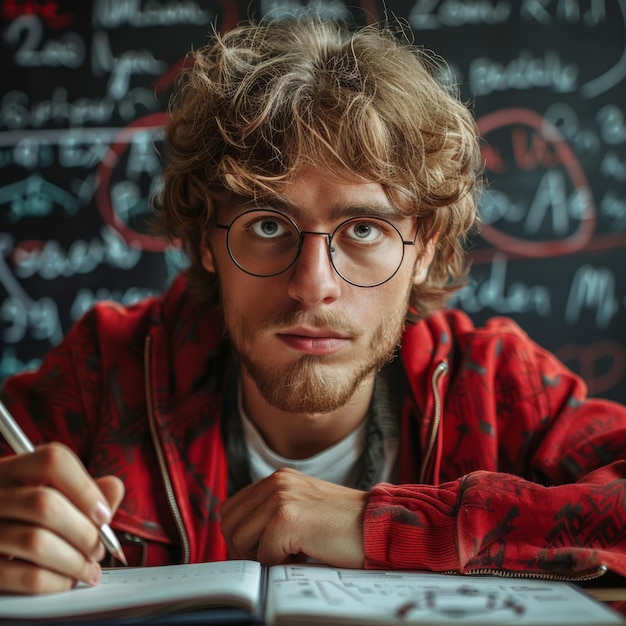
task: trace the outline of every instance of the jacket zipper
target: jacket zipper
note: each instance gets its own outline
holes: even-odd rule
[[[601,577],[609,571],[606,565],[600,565],[597,569],[576,575],[568,574],[543,574],[539,572],[531,572],[491,569],[489,568],[481,568],[470,570],[461,575],[473,576],[480,575],[488,575],[506,578],[535,579],[555,581],[576,582],[583,582],[593,580]],[[441,571],[442,574],[454,574],[459,575],[459,572],[454,570]]]
[[[145,389],[148,417],[153,444],[155,448],[168,503],[178,531],[182,547],[182,563],[189,563],[190,555],[190,550],[189,539],[184,524],[174,493],[161,442],[158,436],[151,391],[150,368],[150,356],[151,338],[148,334],[145,341],[144,359]]]
[[[426,473],[432,457],[436,441],[438,434],[439,426],[441,419],[441,396],[438,385],[439,378],[448,370],[448,365],[446,361],[441,361],[436,367],[431,378],[431,387],[434,395],[435,403],[435,412],[429,440],[425,453],[419,480],[420,483],[425,483],[426,477]]]
[[[183,563],[188,563],[190,554],[189,541],[174,493],[161,444],[157,434],[152,401],[149,369],[151,337],[147,335],[145,344],[144,363],[146,398],[148,415],[151,435],[155,447],[168,502],[182,543]],[[539,579],[557,581],[582,582],[598,578],[606,574],[609,568],[601,564],[596,570],[575,576],[564,574],[546,574],[482,568],[470,570],[464,575],[493,575],[506,578]],[[448,362],[442,361],[436,366],[431,379],[431,385],[435,400],[435,412],[431,434],[420,477],[420,482],[424,482],[427,468],[432,456],[438,432],[441,415],[441,396],[438,385],[439,377],[448,370]],[[441,572],[447,574],[459,574],[455,570]]]
[[[597,569],[579,575],[565,574],[545,574],[533,572],[521,572],[506,570],[499,570],[487,568],[477,568],[464,573],[463,575],[492,575],[506,578],[539,579],[556,581],[581,582],[593,580],[606,574],[608,570],[607,566],[601,565]],[[440,377],[449,370],[447,361],[441,361],[436,367],[431,378],[431,387],[434,395],[435,405],[435,411],[429,440],[420,474],[420,482],[424,483],[426,479],[426,473],[431,461],[437,439],[441,419],[442,409],[441,394],[438,386]],[[441,572],[445,574],[460,574],[455,569]]]

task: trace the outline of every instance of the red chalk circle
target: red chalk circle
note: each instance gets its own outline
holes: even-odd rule
[[[589,201],[576,231],[564,238],[547,241],[534,241],[513,236],[502,232],[490,224],[483,224],[481,234],[483,238],[497,248],[515,255],[534,258],[558,256],[572,253],[583,249],[589,242],[593,235],[596,224],[596,211],[591,198],[591,193],[586,176],[574,152],[557,128],[534,111],[518,108],[510,108],[489,113],[476,121],[481,136],[486,140],[491,132],[511,127],[512,138],[515,127],[526,127],[545,141],[555,159],[554,165],[563,166],[575,189],[586,190]],[[519,175],[523,177],[523,171],[531,169],[532,164],[518,163]],[[491,148],[487,144],[486,151]]]

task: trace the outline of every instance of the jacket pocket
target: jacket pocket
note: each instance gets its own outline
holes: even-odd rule
[[[113,528],[126,558],[129,567],[136,567],[177,564],[181,562],[181,550],[180,546],[169,542],[157,540],[125,531],[117,530]],[[108,553],[100,564],[104,567],[120,567],[125,565],[112,555]]]

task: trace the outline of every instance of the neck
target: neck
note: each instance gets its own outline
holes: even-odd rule
[[[244,409],[248,417],[260,432],[269,447],[281,456],[291,459],[301,459],[311,457],[338,442],[355,429],[367,416],[374,386],[375,373],[363,381],[348,403],[334,411],[327,413],[293,413],[281,410],[269,404],[261,395],[256,385],[247,372],[242,368],[242,398]]]

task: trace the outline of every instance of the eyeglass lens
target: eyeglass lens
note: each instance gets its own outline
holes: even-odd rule
[[[332,233],[300,232],[296,224],[284,214],[271,210],[252,210],[238,216],[229,227],[227,240],[229,252],[236,264],[247,273],[264,277],[277,275],[289,268],[296,260],[300,252],[303,236],[322,235],[328,239],[330,260],[337,273],[346,281],[358,286],[375,286],[384,282],[393,276],[401,265],[404,253],[404,243],[401,234],[389,221],[373,217],[357,217],[341,223]]]

